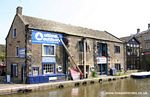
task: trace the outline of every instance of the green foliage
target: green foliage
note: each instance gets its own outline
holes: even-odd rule
[[[4,45],[0,45],[0,61],[4,60],[5,58],[5,46]]]
[[[5,58],[5,53],[4,52],[0,52],[0,60],[4,60]]]
[[[93,77],[97,77],[97,72],[95,71],[93,71],[92,74]]]
[[[145,60],[146,64],[150,65],[150,60]]]

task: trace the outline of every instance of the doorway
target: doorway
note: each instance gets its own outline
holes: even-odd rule
[[[99,65],[99,69],[100,75],[107,75],[107,64],[97,64]]]
[[[107,75],[108,69],[107,70],[108,66],[108,61],[107,63],[108,55],[108,48],[106,43],[97,43],[97,52],[98,50],[97,55],[97,59],[98,69],[99,67],[98,71],[100,75]]]

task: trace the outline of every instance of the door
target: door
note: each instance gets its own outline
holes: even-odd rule
[[[100,75],[107,75],[107,64],[99,64]]]
[[[24,77],[26,77],[25,70],[25,65],[22,65],[21,71],[22,75],[21,73],[22,81],[24,84],[26,82],[26,78]]]

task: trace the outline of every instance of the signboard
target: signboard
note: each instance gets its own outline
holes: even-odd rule
[[[97,57],[97,64],[106,64],[107,62],[107,58],[105,57]]]
[[[56,63],[56,59],[55,56],[46,57],[48,56],[44,57],[42,57],[42,62],[47,63]]]
[[[25,48],[19,48],[18,55],[20,58],[25,58]]]
[[[32,30],[32,43],[35,44],[52,44],[61,45],[61,43],[60,39],[64,38],[63,37],[63,36],[64,35],[51,32],[41,31],[36,30]]]

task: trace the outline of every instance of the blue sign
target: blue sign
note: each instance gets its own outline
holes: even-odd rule
[[[50,63],[56,63],[56,59],[55,56],[50,56],[52,57],[42,57],[42,62],[47,63],[47,62]]]
[[[52,44],[61,45],[61,43],[60,39],[64,38],[63,37],[63,36],[64,35],[51,32],[41,31],[36,30],[32,30],[32,43],[35,44]]]
[[[19,48],[18,55],[20,58],[25,58],[25,48]]]

